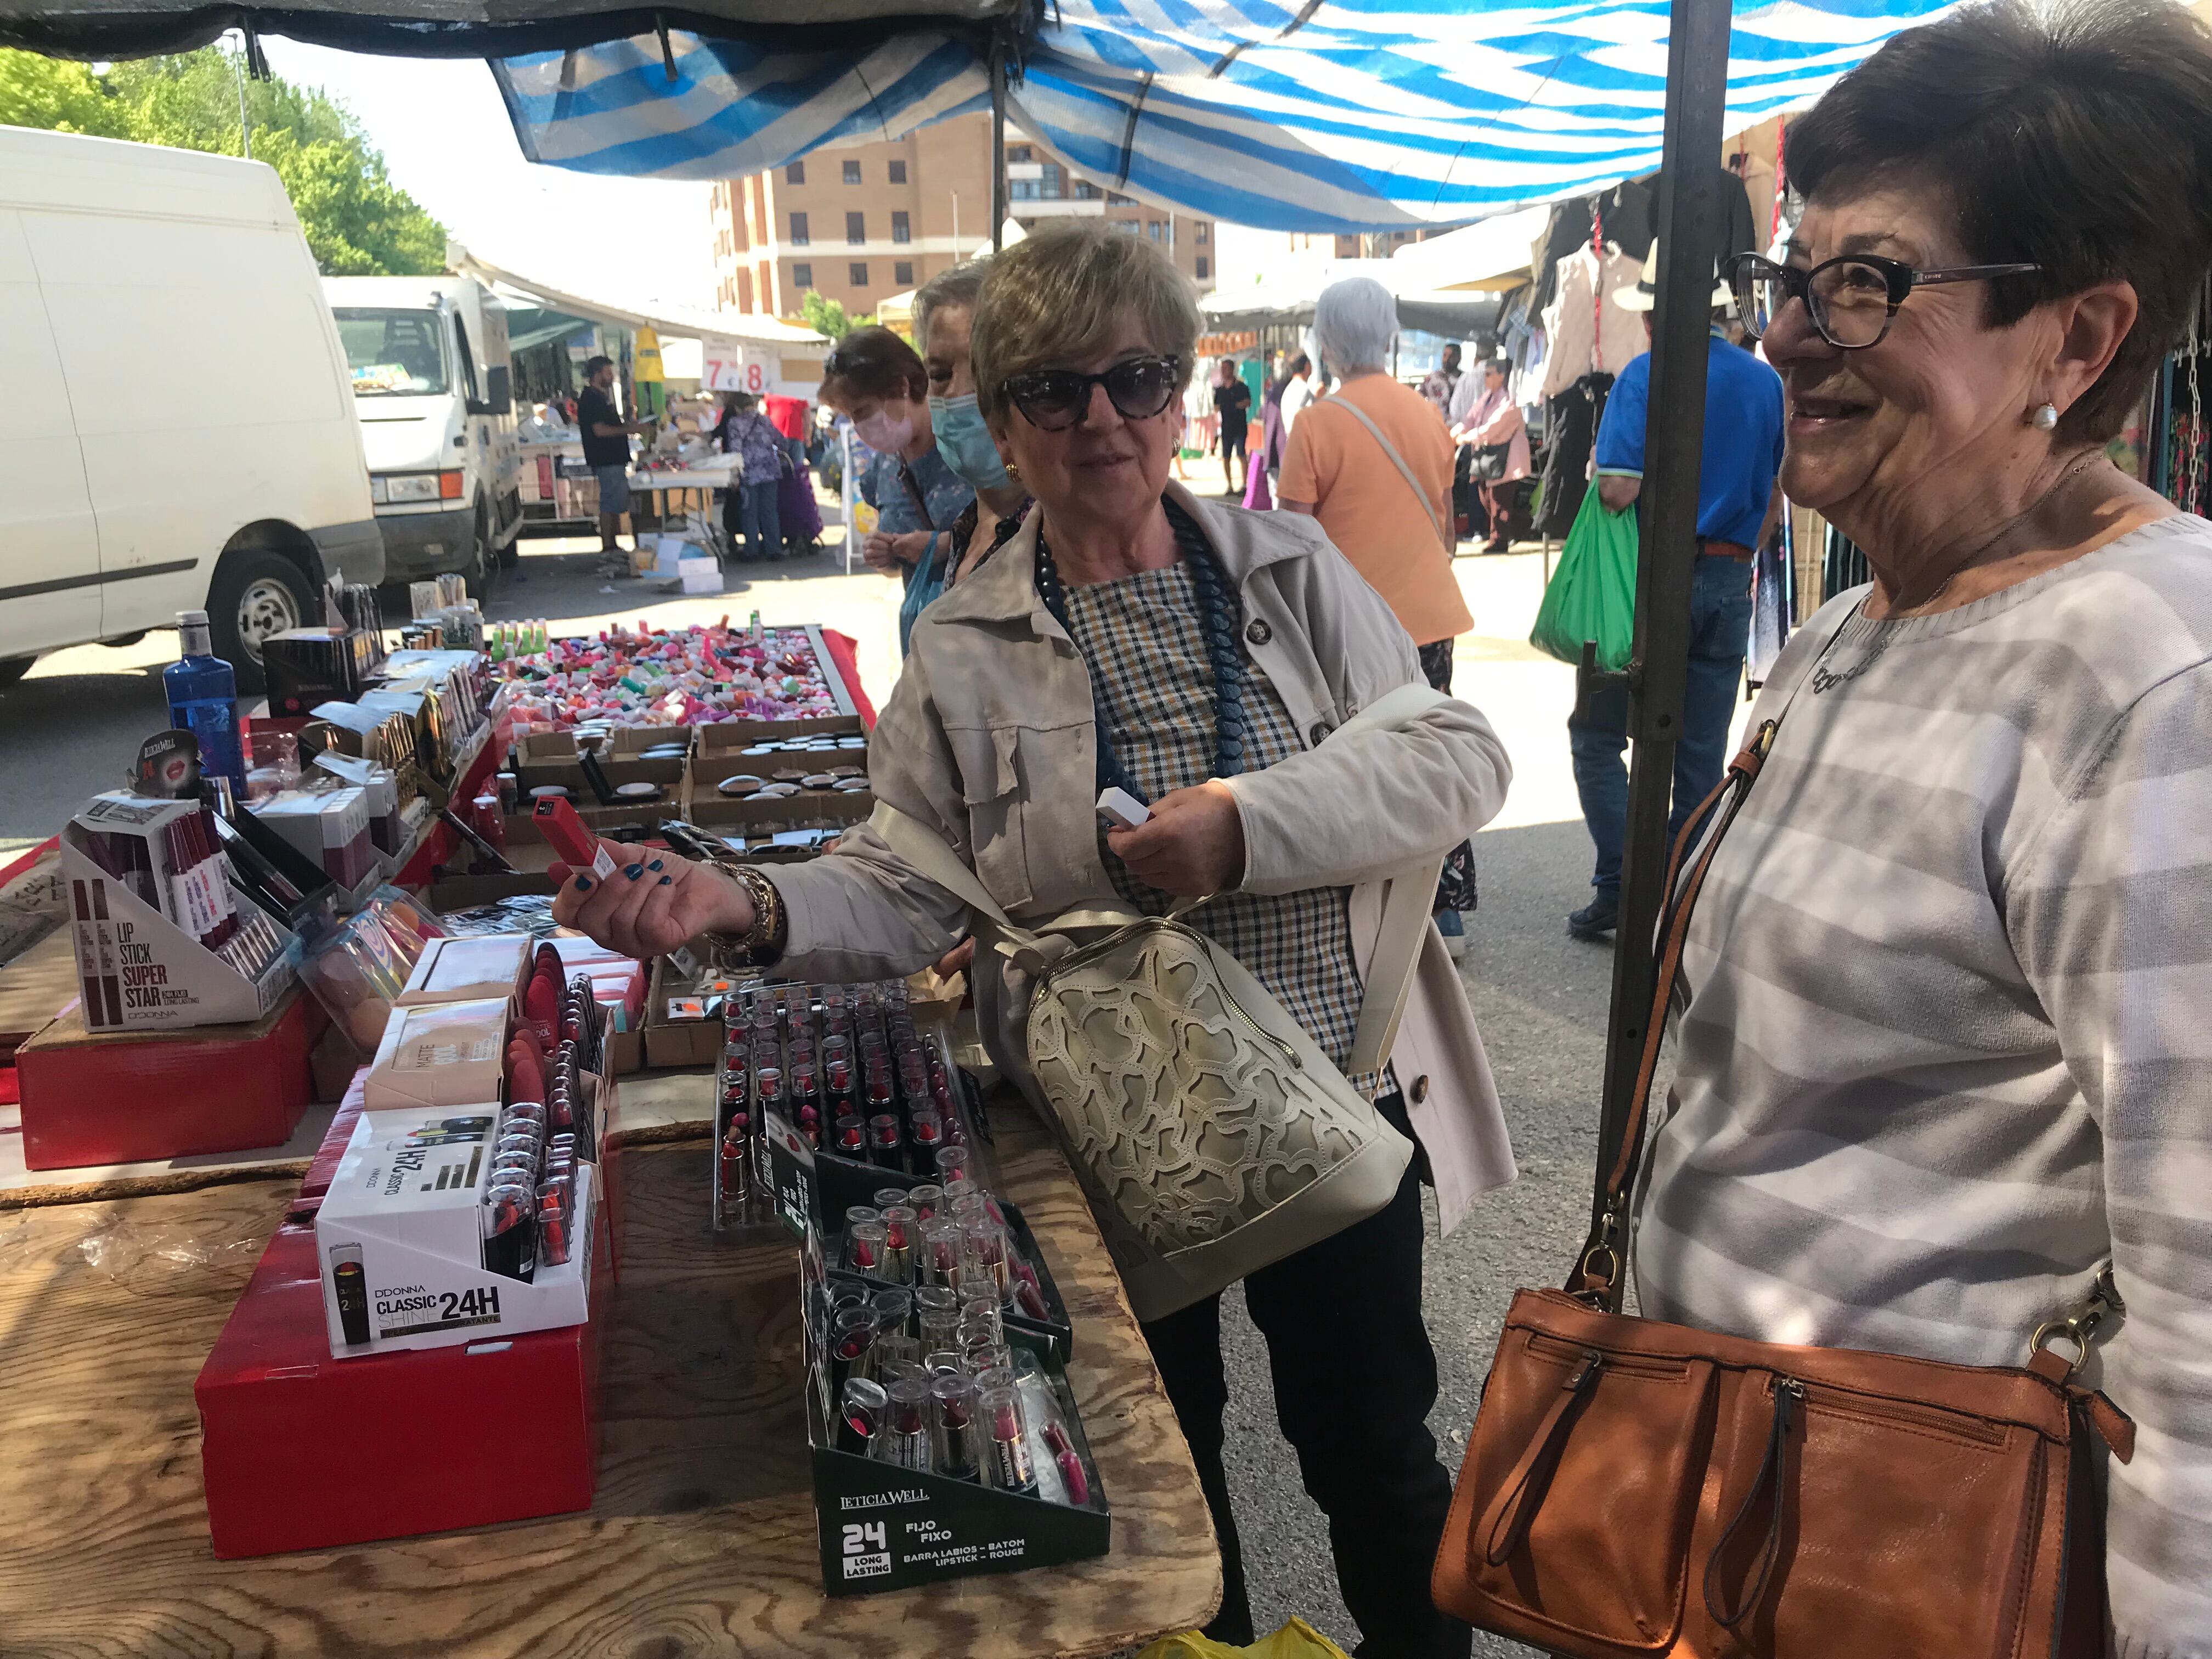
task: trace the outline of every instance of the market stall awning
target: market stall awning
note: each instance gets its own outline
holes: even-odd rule
[[[1546,234],[1551,210],[1540,206],[1492,218],[1398,248],[1392,258],[1401,281],[1446,290],[1506,292],[1528,279],[1534,247]]]
[[[1373,276],[1393,291],[1400,326],[1454,338],[1476,338],[1493,330],[1502,297],[1489,294],[1442,292],[1407,283],[1394,260],[1340,260],[1327,263],[1294,278],[1212,292],[1200,299],[1200,308],[1207,332],[1241,332],[1279,326],[1305,327],[1312,324],[1318,294],[1332,283],[1358,276]]]
[[[1289,230],[1341,232],[1467,221],[1595,190],[1656,169],[1660,155],[1668,23],[1665,0],[1506,4],[1501,0],[1316,0],[1296,9],[1260,0],[1164,7],[1143,0],[1054,0],[1008,93],[1009,118],[1070,165],[1126,192],[1231,222]],[[692,179],[742,177],[840,141],[894,137],[925,123],[989,106],[987,62],[973,33],[921,25],[868,46],[789,48],[766,34],[736,40],[647,33],[588,48],[509,57],[494,66],[525,153],[534,161],[584,171]],[[1737,131],[1811,99],[1898,31],[1947,10],[1952,0],[1736,0],[1726,91],[1726,130]]]
[[[775,319],[744,313],[696,311],[650,299],[633,298],[612,301],[580,295],[538,278],[504,269],[484,259],[458,243],[447,243],[447,268],[512,293],[530,296],[547,309],[589,322],[611,324],[629,328],[650,327],[662,336],[748,345],[804,356],[827,350],[830,340],[814,331]]]

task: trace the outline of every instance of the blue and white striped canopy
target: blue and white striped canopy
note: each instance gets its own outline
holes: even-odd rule
[[[1467,221],[1594,190],[1652,171],[1659,162],[1668,37],[1667,0],[1326,0],[1294,9],[1267,0],[1055,0],[1009,99],[1009,120],[1081,172],[1134,196],[1231,222],[1286,230],[1350,232]],[[672,34],[673,79],[657,36],[504,59],[494,64],[525,154],[532,161],[589,172],[692,179],[739,178],[841,141],[896,137],[921,125],[989,105],[986,65],[966,35],[921,28],[854,51],[795,50]],[[1808,102],[1897,32],[1948,10],[1954,0],[1736,0],[1727,89],[1728,132]]]

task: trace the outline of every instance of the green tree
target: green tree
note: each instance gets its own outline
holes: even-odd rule
[[[319,268],[327,275],[433,274],[443,269],[445,228],[389,180],[383,161],[351,114],[319,89],[248,79],[245,88],[252,159],[270,164],[283,183]],[[234,56],[218,47],[120,64],[97,76],[89,68],[18,51],[0,50],[0,124],[82,132],[232,155],[242,154],[238,81]]]
[[[801,315],[806,325],[833,339],[841,338],[856,325],[848,317],[842,302],[829,299],[815,289],[810,289],[802,295]]]

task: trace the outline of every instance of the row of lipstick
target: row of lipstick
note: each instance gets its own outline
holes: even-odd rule
[[[986,1297],[1000,1306],[1042,1322],[1050,1317],[1039,1277],[1016,1246],[1003,1211],[990,1193],[977,1187],[961,1165],[953,1167],[944,1183],[878,1190],[872,1205],[847,1209],[840,1257],[846,1270],[886,1284],[941,1289],[965,1297]]]
[[[526,1018],[517,1023],[507,1049],[507,1084],[512,1101],[503,1116],[484,1198],[485,1263],[494,1271],[528,1282],[538,1266],[560,1266],[569,1259],[575,1213],[575,1164],[596,1158],[596,1127],[586,1077],[599,1042],[592,981],[579,974],[556,996],[539,989],[549,957],[557,981],[558,953],[542,950],[526,999]],[[559,1036],[548,1052],[547,1032]]]
[[[122,831],[90,831],[83,842],[88,854],[109,875],[240,975],[255,980],[287,946],[290,936],[255,907],[239,909],[231,890],[230,875],[212,809],[204,806],[197,812],[185,812],[160,825],[156,836]]]
[[[1053,1397],[1030,1355],[1006,1346],[994,1299],[971,1297],[963,1307],[942,1287],[866,1291],[838,1281],[829,1287],[831,1307],[829,1346],[842,1449],[910,1469],[922,1470],[1006,1491],[1079,1505],[1090,1502],[1089,1478]],[[1033,1437],[1042,1441],[1051,1474],[1043,1480]],[[963,1346],[932,1346],[951,1339]]]

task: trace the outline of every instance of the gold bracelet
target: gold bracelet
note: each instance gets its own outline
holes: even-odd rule
[[[775,887],[756,866],[740,865],[727,867],[727,872],[746,891],[754,912],[752,926],[742,933],[716,933],[707,936],[717,951],[743,956],[750,965],[762,965],[779,953],[785,933],[785,917],[781,897]]]

